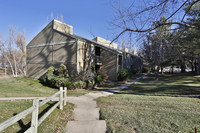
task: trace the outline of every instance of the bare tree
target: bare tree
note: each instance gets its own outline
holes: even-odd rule
[[[173,27],[165,30],[177,31],[177,34],[174,34],[172,38],[167,43],[170,49],[177,52],[177,54],[169,54],[171,57],[167,60],[171,60],[172,68],[174,60],[173,62],[172,56],[176,55],[179,59],[183,63],[185,62],[183,56],[182,57],[183,52],[175,46],[177,41],[183,34],[186,30],[193,29],[199,32],[200,31],[199,18],[198,14],[196,17],[198,21],[192,21],[192,23],[187,20],[191,20],[191,16],[200,10],[198,10],[200,4],[200,0],[157,0],[154,1],[150,0],[136,0],[132,2],[128,1],[112,0],[112,6],[116,12],[116,16],[114,18],[111,23],[113,28],[117,30],[112,42],[116,40],[127,33],[134,33],[138,34],[142,37],[145,37],[151,33],[156,34],[156,36],[151,36],[151,43],[158,44],[153,46],[158,46],[158,51],[162,50],[162,42],[157,42],[162,39],[156,33],[160,27],[167,26]],[[158,70],[160,65],[162,64],[162,58],[155,56],[157,58],[154,58],[152,53],[152,57],[150,61],[153,61]],[[163,22],[159,19],[163,17],[167,18]],[[151,45],[149,50],[153,50]],[[200,65],[200,56],[198,63]],[[198,69],[200,72],[200,67],[199,65]],[[185,65],[185,64],[182,64],[182,68]]]
[[[170,33],[166,31],[171,27],[169,26],[163,26],[156,29],[155,33],[149,33],[143,43],[143,49],[140,53],[140,55],[150,66],[154,71],[155,73],[155,79],[158,80],[159,78],[159,71],[161,67],[162,69],[166,57],[170,56],[170,54],[165,54],[168,52],[169,48],[168,43],[168,39],[170,35]],[[161,18],[160,22],[161,21],[165,21],[165,18]]]
[[[25,49],[26,43],[25,34],[17,33],[16,27],[10,26],[9,29],[9,34],[8,39],[4,40],[0,40],[0,48],[2,56],[6,59],[9,65],[9,67],[12,73],[13,77],[17,77],[19,73],[19,72],[23,75],[25,75],[26,74],[25,69],[25,65],[26,65],[25,61],[26,55]]]
[[[16,41],[15,42],[19,52],[19,57],[18,55],[19,61],[19,66],[18,64],[19,68],[19,71],[24,75],[26,75],[26,69],[25,71],[26,61],[26,40],[25,33],[21,34],[23,33],[18,33],[16,39]]]
[[[115,37],[112,42],[116,40],[125,33],[128,32],[144,33],[148,32],[153,31],[161,26],[166,25],[177,25],[186,28],[193,28],[200,29],[200,27],[196,25],[191,23],[189,24],[185,21],[187,15],[193,6],[199,2],[200,2],[200,0],[182,0],[184,1],[176,0],[154,0],[156,1],[148,0],[136,0],[132,2],[128,5],[123,5],[123,2],[119,0],[115,0],[112,2],[112,6],[116,12],[116,16],[114,18],[111,23],[113,27],[119,30],[121,30]],[[165,22],[160,23],[162,22],[159,21],[160,17],[162,17],[165,16],[166,18]],[[184,11],[184,10],[187,5],[187,10]],[[176,26],[172,26],[176,28],[178,27]],[[171,19],[172,21],[167,21]]]

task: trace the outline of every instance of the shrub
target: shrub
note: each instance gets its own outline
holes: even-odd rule
[[[89,82],[89,87],[91,87],[95,84],[95,80],[91,80],[87,81]]]
[[[137,71],[139,70],[132,68],[131,69],[127,69],[128,73],[128,78],[132,78],[133,76],[134,75],[139,72]]]
[[[93,71],[89,69],[90,70],[82,71],[78,74],[76,75],[75,76],[73,80],[74,82],[77,81],[81,80],[82,81],[86,81],[84,82],[91,80],[93,80],[95,76],[94,72]]]
[[[89,87],[93,86],[94,82],[93,83],[94,73],[92,71],[88,70],[79,74],[77,78],[73,78],[73,83],[69,76],[67,68],[65,65],[61,64],[59,68],[57,69],[56,69],[52,66],[49,68],[46,74],[43,79],[43,83],[48,86],[50,87],[57,88],[62,87],[60,86],[67,87],[69,89],[82,88],[86,87],[86,82],[85,82],[81,80],[86,80],[88,84],[87,83],[88,87]]]
[[[57,71],[52,65],[50,68],[49,67],[46,74],[43,79],[43,83],[48,86],[51,87],[56,88],[60,88],[58,87],[64,86],[70,88],[72,87],[70,79],[68,74],[67,67],[64,65],[62,63]]]
[[[61,64],[59,68],[57,69],[56,69],[52,66],[49,68],[46,74],[43,79],[43,83],[50,87],[57,88],[61,87],[61,86],[69,88],[67,89],[85,88],[89,89],[93,87],[97,84],[99,85],[101,82],[105,81],[108,77],[108,76],[104,70],[103,68],[96,74],[90,69],[80,72],[77,76],[76,74],[74,79],[73,77],[73,81],[70,79],[67,68],[65,65]]]
[[[68,78],[64,78],[63,85],[63,86],[68,88],[69,89],[73,89],[74,88],[73,83],[74,82],[70,82],[72,81]]]
[[[46,74],[43,79],[43,83],[48,86],[53,87],[55,87],[55,77],[54,73],[55,69],[52,65],[51,67],[49,67]]]
[[[105,68],[101,68],[98,72],[99,73],[96,73],[94,80],[95,81],[92,88],[93,88],[97,85],[99,85],[104,81],[108,79],[108,76],[104,69]]]
[[[79,87],[80,88],[82,89],[85,88],[86,84],[84,81],[78,81]]]
[[[83,88],[84,87],[88,89],[89,89],[93,86],[94,82],[95,75],[93,71],[90,69],[89,69],[85,71],[81,71],[78,75],[77,74],[73,80],[74,82],[76,87],[78,85],[76,84],[81,84],[79,87]],[[75,83],[76,82],[81,82],[79,83]]]
[[[117,76],[119,77],[117,77],[119,81],[123,81],[128,79],[130,75],[129,74],[129,70],[127,69],[122,69],[118,71],[118,75]]]
[[[55,70],[56,69],[52,66],[48,68],[47,73],[48,74],[53,74]]]
[[[97,74],[96,79],[96,83],[99,85],[103,80],[104,82],[103,76],[98,74]]]
[[[103,69],[103,67],[99,70],[98,75],[101,75],[102,81],[100,82],[107,80],[108,78],[107,72],[106,74],[104,67]]]
[[[143,67],[142,72],[143,73],[147,73],[148,71],[148,69]]]
[[[57,73],[58,76],[63,78],[66,77],[68,78],[69,77],[67,67],[63,64],[61,64],[57,71],[58,75]]]
[[[80,80],[73,83],[73,85],[74,88],[81,88],[81,89],[85,87],[86,85],[87,84],[83,81]]]

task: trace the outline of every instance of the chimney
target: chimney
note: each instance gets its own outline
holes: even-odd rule
[[[127,48],[123,48],[124,53],[125,52],[129,52],[129,49]]]
[[[64,33],[73,34],[73,27],[64,23],[57,20],[54,20],[53,29],[57,30]]]
[[[116,45],[118,44],[112,43],[111,42],[100,37],[96,37],[92,40],[103,45],[107,47],[108,47],[112,48],[117,49],[118,46]]]

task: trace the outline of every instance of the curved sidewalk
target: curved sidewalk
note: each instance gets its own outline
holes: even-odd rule
[[[99,120],[99,115],[100,117],[99,110],[101,109],[97,108],[96,100],[95,102],[94,99],[98,98],[98,97],[111,95],[116,92],[121,90],[127,87],[141,79],[145,76],[148,74],[146,74],[134,80],[127,82],[127,83],[109,90],[96,93],[90,93],[77,97],[67,97],[67,102],[69,102],[75,104],[74,113],[74,120],[67,123],[67,133],[105,133],[106,131],[106,124],[105,120]]]

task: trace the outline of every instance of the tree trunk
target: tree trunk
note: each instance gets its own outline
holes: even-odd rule
[[[199,54],[198,61],[198,66],[197,73],[199,76],[200,72],[200,56]]]
[[[155,80],[159,80],[159,66],[155,66]]]
[[[161,73],[163,76],[163,67],[161,65]]]
[[[194,71],[194,58],[192,57],[191,67],[192,71],[193,73]]]
[[[15,77],[18,77],[17,66],[15,55],[13,55],[14,59],[15,69]]]
[[[7,69],[5,65],[5,78],[7,75]]]
[[[181,64],[181,73],[184,73],[185,71],[185,64]]]
[[[192,62],[191,67],[193,73],[194,71],[194,64]]]
[[[15,73],[14,72],[13,67],[8,57],[6,55],[6,58],[10,66],[13,76],[14,77],[15,77]]]
[[[173,67],[172,65],[171,70],[172,75],[174,72],[173,68],[174,70],[174,65]]]
[[[195,72],[197,72],[197,62],[195,58],[194,68],[195,66]]]

